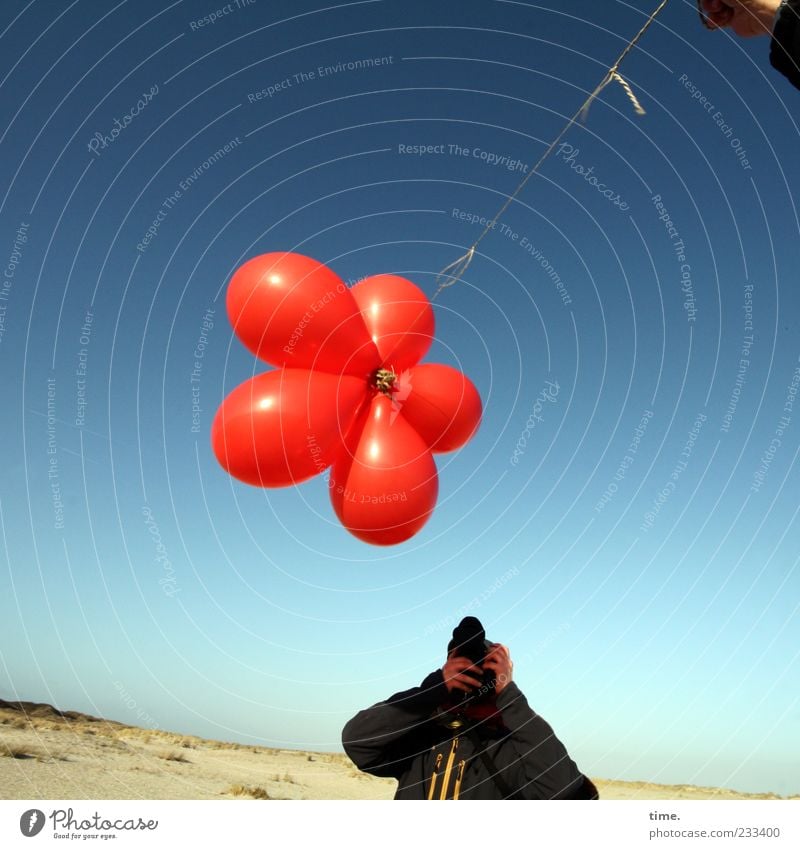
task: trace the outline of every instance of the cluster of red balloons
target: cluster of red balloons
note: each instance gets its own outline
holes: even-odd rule
[[[419,364],[434,336],[434,312],[424,293],[410,281],[396,275],[378,275],[364,279],[351,288],[323,264],[297,253],[268,253],[249,260],[236,271],[227,291],[227,312],[237,337],[259,358],[279,368],[255,376],[232,391],[217,410],[210,435],[217,460],[234,477],[252,485],[275,487],[294,485],[329,469],[329,494],[338,519],[357,538],[373,544],[389,545],[403,542],[417,533],[431,516],[438,494],[438,473],[432,454],[454,450],[465,444],[478,429],[483,407],[473,383],[457,369],[439,364]]]

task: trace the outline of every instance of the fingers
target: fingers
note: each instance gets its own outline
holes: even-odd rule
[[[465,674],[459,674],[446,680],[445,683],[449,690],[456,689],[465,692],[470,692],[481,687],[481,682]]]
[[[496,643],[488,653],[484,665],[484,670],[490,671],[495,676],[496,680],[504,684],[512,679],[513,671],[513,664],[510,657],[510,653],[507,647]]]
[[[462,657],[454,657],[449,659],[443,668],[445,683],[449,690],[458,689],[466,692],[480,687],[482,683],[481,677],[482,673],[480,667],[476,666],[470,659]]]
[[[731,0],[701,0],[700,7],[705,19],[706,24],[712,29],[719,28],[724,28],[730,24],[734,15],[734,7],[735,3]]]
[[[465,673],[459,673],[445,677],[445,684],[448,690],[457,689],[464,691],[470,691],[478,688],[482,685],[481,681]]]
[[[504,683],[511,680],[513,665],[508,647],[495,642],[488,651],[481,667],[468,658],[455,656],[449,659],[442,669],[448,691],[456,690],[467,692],[480,688],[485,685],[484,678],[484,672],[491,672],[493,678]]]
[[[454,657],[447,661],[444,668],[448,670],[452,673],[461,672],[470,669],[480,674],[480,668],[470,659],[462,657]]]
[[[509,649],[504,645],[497,643],[487,652],[486,661],[495,660],[511,662]]]

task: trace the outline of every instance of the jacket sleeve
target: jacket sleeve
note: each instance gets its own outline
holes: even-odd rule
[[[597,798],[594,786],[583,776],[548,723],[531,709],[525,697],[514,682],[509,682],[497,697],[496,703],[501,712],[503,722],[510,732],[510,739],[516,750],[526,778],[526,785],[521,795],[530,799],[568,799]]]
[[[793,85],[800,89],[800,0],[784,0],[779,9],[773,31],[770,53],[770,61],[773,67],[786,76]]]
[[[407,769],[410,762],[418,754],[430,745],[429,736],[426,732],[432,713],[446,700],[447,692],[441,670],[437,670],[426,677],[420,686],[394,695],[387,700],[361,711],[346,724],[342,733],[342,740],[345,751],[358,768],[365,772],[378,776],[399,778]]]

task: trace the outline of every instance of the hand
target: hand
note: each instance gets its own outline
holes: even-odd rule
[[[442,669],[445,685],[450,695],[455,690],[470,692],[477,689],[481,686],[481,669],[468,658],[456,656],[448,658]]]
[[[705,17],[704,21],[712,29],[730,27],[737,36],[750,37],[762,35],[770,35],[781,0],[698,0],[699,9]]]
[[[489,672],[496,680],[495,690],[496,694],[500,693],[512,679],[513,673],[513,666],[508,648],[500,644],[494,644],[492,648],[487,654],[483,664],[484,672]]]

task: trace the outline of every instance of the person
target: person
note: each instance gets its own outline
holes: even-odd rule
[[[770,63],[800,90],[800,0],[697,0],[702,22],[710,29],[729,28],[740,37],[771,36]]]
[[[513,666],[507,646],[486,641],[483,626],[475,617],[465,617],[453,632],[444,666],[427,676],[419,686],[393,695],[389,699],[359,712],[343,728],[342,740],[345,751],[359,769],[374,776],[395,778],[398,782],[395,799],[413,800],[470,799],[595,799],[599,796],[593,783],[581,773],[547,722],[533,711],[513,679]]]

